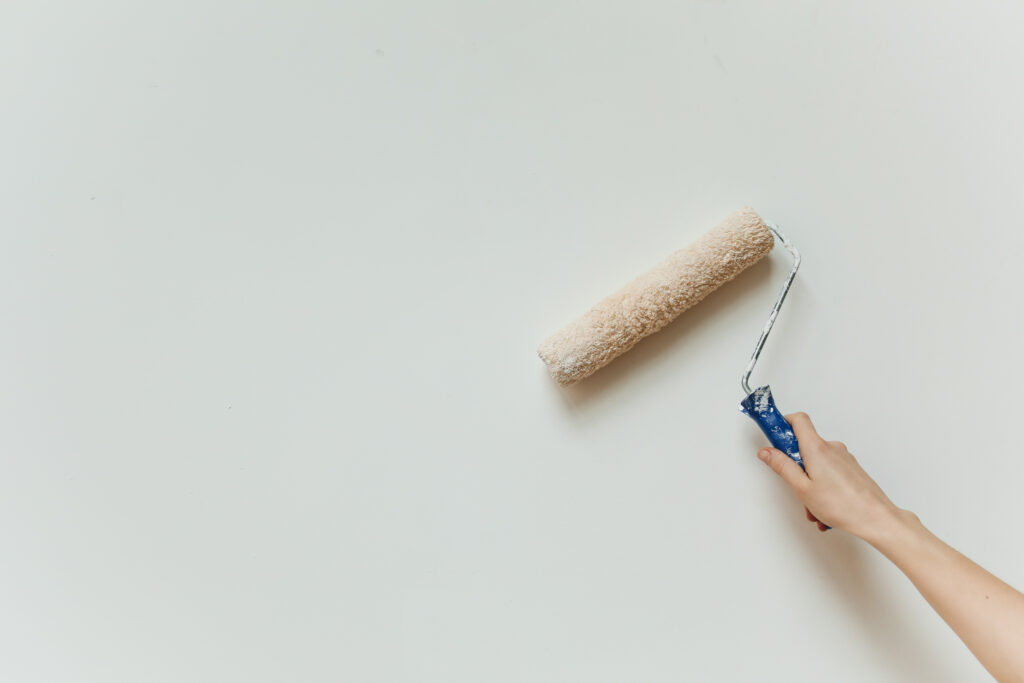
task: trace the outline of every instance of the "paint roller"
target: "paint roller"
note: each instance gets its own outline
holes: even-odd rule
[[[589,376],[630,349],[643,338],[656,332],[718,288],[767,255],[778,240],[794,258],[792,268],[760,336],[741,380],[745,396],[740,405],[740,410],[754,420],[774,447],[784,452],[800,466],[804,466],[792,428],[779,411],[768,384],[751,391],[749,379],[800,265],[800,254],[775,225],[766,224],[753,209],[746,207],[731,215],[687,247],[683,248],[596,305],[579,318],[557,331],[540,345],[538,352],[557,384],[569,386]]]

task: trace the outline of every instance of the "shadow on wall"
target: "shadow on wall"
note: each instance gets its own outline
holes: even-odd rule
[[[789,531],[799,540],[805,551],[791,560],[804,566],[812,565],[828,578],[827,582],[847,609],[835,618],[856,622],[876,652],[883,653],[889,669],[885,680],[928,681],[932,683],[957,683],[957,679],[941,667],[941,659],[935,645],[915,627],[915,621],[895,608],[880,584],[872,579],[867,561],[870,554],[876,552],[865,543],[841,531],[818,532],[812,523],[806,520],[802,511],[798,514],[793,513],[793,498],[788,488],[782,482],[770,482],[774,485],[777,508],[785,519]],[[749,452],[753,454],[766,444],[760,435],[751,434]],[[821,538],[826,534],[838,536],[830,539]],[[913,590],[908,581],[906,590]]]
[[[577,412],[597,403],[599,398],[609,399],[621,389],[625,379],[659,362],[670,350],[679,348],[691,332],[702,327],[739,301],[754,296],[754,292],[772,286],[775,279],[781,284],[783,266],[773,263],[771,259],[763,259],[709,295],[703,300],[660,331],[642,340],[629,351],[592,375],[569,387],[560,387],[549,378],[552,390],[557,391],[570,412]],[[738,358],[735,370],[738,401],[740,397],[739,378],[748,357]],[[751,321],[748,333],[755,334],[762,321]],[[751,351],[757,336],[752,336],[750,341]],[[769,312],[770,304],[766,304],[765,318]]]

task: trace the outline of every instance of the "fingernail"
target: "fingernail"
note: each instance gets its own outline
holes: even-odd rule
[[[757,457],[761,460],[766,462],[771,452],[767,449],[763,449],[758,452]]]

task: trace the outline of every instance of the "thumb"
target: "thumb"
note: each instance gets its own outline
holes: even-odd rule
[[[758,457],[798,493],[804,490],[810,480],[802,469],[783,452],[773,448],[763,448],[758,453]]]

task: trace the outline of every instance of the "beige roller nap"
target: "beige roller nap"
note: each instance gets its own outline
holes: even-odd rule
[[[578,319],[553,334],[540,345],[538,352],[559,385],[568,386],[590,375],[630,349],[643,338],[659,330],[720,286],[767,255],[774,245],[773,235],[755,211],[747,207],[732,214],[689,246],[674,253],[664,261],[599,303]]]

